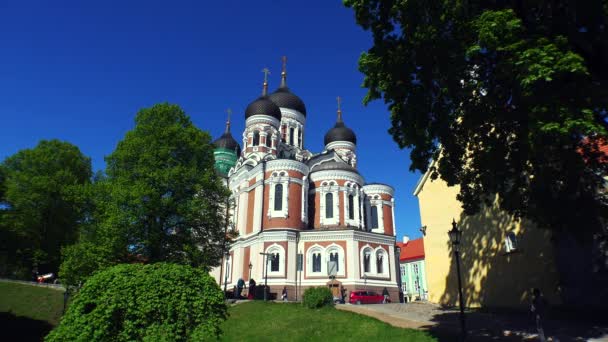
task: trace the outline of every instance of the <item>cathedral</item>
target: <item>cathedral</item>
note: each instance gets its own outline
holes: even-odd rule
[[[211,272],[221,286],[232,290],[240,278],[247,282],[252,278],[261,286],[266,280],[271,293],[280,295],[285,286],[289,300],[299,299],[306,288],[316,286],[329,286],[336,298],[345,291],[367,290],[379,293],[388,288],[392,302],[398,301],[395,249],[394,190],[389,184],[367,183],[357,169],[356,135],[344,122],[338,101],[337,119],[333,127],[324,135],[324,150],[316,154],[305,148],[305,141],[307,110],[304,102],[288,88],[285,61],[284,57],[280,87],[269,94],[266,69],[262,95],[249,104],[245,111],[245,129],[242,135],[242,148],[231,134],[229,119],[224,134],[214,142],[216,168],[233,195],[228,207],[229,219],[228,230],[234,237],[220,266]]]

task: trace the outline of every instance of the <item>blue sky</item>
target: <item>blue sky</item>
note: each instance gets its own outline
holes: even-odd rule
[[[418,203],[412,192],[420,174],[409,172],[409,151],[399,149],[387,132],[390,125],[388,110],[381,100],[364,107],[361,102],[367,90],[360,87],[364,76],[357,70],[358,57],[371,46],[371,35],[355,24],[354,13],[337,0],[281,1],[0,1],[0,39],[2,46],[0,57],[0,160],[22,149],[35,146],[39,140],[56,138],[73,143],[92,159],[94,170],[105,169],[104,156],[110,154],[124,134],[133,127],[134,114],[140,109],[161,102],[178,103],[191,117],[194,123],[217,139],[224,129],[225,111],[229,106],[233,111],[232,132],[239,142],[244,125],[244,108],[260,94],[264,67],[270,68],[270,91],[279,85],[282,54],[288,56],[288,85],[305,101],[308,111],[305,140],[306,148],[318,153],[323,147],[323,135],[333,126],[336,116],[336,96],[344,98],[342,106],[345,123],[357,133],[358,168],[367,182],[384,182],[396,187],[396,223],[399,235],[420,236]]]

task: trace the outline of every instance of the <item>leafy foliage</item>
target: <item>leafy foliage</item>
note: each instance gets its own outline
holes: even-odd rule
[[[213,150],[209,134],[196,128],[185,113],[176,105],[160,104],[140,111],[137,115],[135,128],[127,133],[114,152],[106,158],[107,168],[105,175],[97,175],[94,184],[82,188],[81,199],[88,213],[86,221],[82,224],[80,241],[84,245],[65,250],[66,262],[61,274],[68,282],[81,281],[99,267],[125,262],[170,262],[208,268],[218,264],[225,239],[224,231],[225,223],[222,206],[226,201],[229,193],[215,173]],[[91,248],[91,252],[83,252]]]
[[[163,263],[149,265],[129,264],[117,265],[99,272],[90,277],[74,298],[58,327],[47,336],[46,341],[131,341],[135,340],[152,341],[177,341],[215,339],[221,334],[220,326],[228,314],[221,290],[212,277],[205,271],[187,266]]]
[[[325,287],[312,287],[305,290],[303,297],[303,304],[307,307],[311,309],[315,309],[320,308],[324,306],[329,306],[333,305],[333,296],[329,288]]]
[[[5,268],[0,271],[5,275],[23,278],[30,278],[32,269],[37,269],[41,272],[56,272],[59,266],[61,247],[73,243],[77,237],[77,228],[83,217],[83,210],[78,204],[75,194],[79,187],[90,182],[91,174],[91,166],[90,159],[82,154],[77,147],[69,143],[56,140],[42,140],[35,148],[22,150],[4,160],[0,166],[0,201],[0,235],[2,242],[2,263]]]
[[[598,191],[608,170],[605,157],[597,148],[606,143],[608,108],[608,15],[605,1],[597,0],[581,2],[541,1],[460,1],[344,0],[345,5],[354,9],[358,25],[372,32],[375,45],[359,59],[359,68],[365,75],[364,85],[369,90],[364,102],[382,98],[390,109],[392,126],[389,131],[401,148],[411,148],[411,170],[426,171],[430,166],[432,178],[441,177],[450,185],[460,184],[459,198],[467,214],[476,213],[484,201],[489,205],[493,194],[499,194],[501,208],[519,217],[530,218],[542,227],[581,233],[602,227],[601,218],[608,216],[605,195]]]

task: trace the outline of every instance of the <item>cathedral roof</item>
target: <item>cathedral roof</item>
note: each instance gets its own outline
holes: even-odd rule
[[[235,140],[229,131],[227,132],[226,132],[219,138],[213,142],[213,145],[217,148],[222,148],[233,151],[237,154],[237,157],[241,152],[241,148],[237,141]]]
[[[339,141],[347,141],[356,144],[356,136],[353,130],[347,127],[341,119],[335,124],[335,126],[326,133],[324,139],[324,144],[327,145],[332,142]]]
[[[340,106],[341,100],[340,96],[336,99],[338,100],[337,121],[333,128],[329,130],[326,134],[324,138],[324,144],[327,145],[332,142],[341,141],[346,141],[351,143],[356,144],[356,136],[353,130],[347,127],[344,123],[342,119],[342,114]]]
[[[279,107],[265,95],[263,95],[248,105],[245,111],[245,117],[248,118],[255,115],[266,115],[271,116],[277,119],[277,120],[281,120],[281,113]]]
[[[306,116],[306,108],[304,103],[298,96],[291,92],[288,87],[280,87],[273,93],[268,98],[275,103],[278,107],[292,109],[297,111]]]
[[[281,75],[281,83],[279,88],[273,93],[268,98],[275,103],[278,107],[292,109],[297,111],[306,117],[306,108],[304,102],[287,87],[286,57],[284,56],[282,57],[283,65]]]

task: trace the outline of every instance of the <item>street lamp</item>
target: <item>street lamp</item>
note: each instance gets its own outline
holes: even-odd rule
[[[452,244],[455,256],[457,269],[458,287],[459,293],[460,315],[461,333],[461,337],[462,341],[465,341],[466,337],[465,319],[464,310],[464,302],[462,292],[462,288],[460,266],[460,257],[459,252],[462,232],[458,229],[454,218],[452,224],[452,229],[448,233],[450,240]]]
[[[225,268],[224,287],[224,296],[226,297],[227,286],[228,272],[229,271],[228,268],[230,255],[228,250],[226,250],[225,255],[225,261],[226,265]]]
[[[273,255],[270,253],[265,253],[261,252],[260,255],[263,255],[263,258],[265,258],[265,262],[264,260],[265,266],[265,272],[264,278],[265,276],[264,295],[264,301],[267,301],[267,290],[268,292],[267,283],[267,279],[268,269],[267,271],[269,258],[270,257]]]
[[[251,262],[250,261],[248,266],[249,268],[249,281],[251,281],[251,276],[252,268],[253,266]]]

